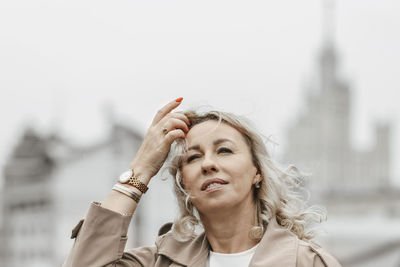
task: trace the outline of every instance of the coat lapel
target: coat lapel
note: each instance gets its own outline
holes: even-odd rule
[[[275,218],[272,218],[267,227],[267,229],[257,248],[249,266],[252,267],[273,267],[277,266],[284,267],[295,267],[296,265],[298,242],[297,236],[288,230],[284,228],[278,224]]]
[[[201,266],[205,266],[208,254],[210,247],[208,241],[203,231],[203,233],[191,240],[186,241],[182,241],[178,240],[174,237],[172,233],[168,233],[163,239],[158,246],[158,254],[163,255],[171,260],[184,266],[194,267]]]
[[[296,267],[298,240],[297,236],[288,230],[279,225],[274,217],[272,218],[268,225],[265,233],[259,244],[251,261],[249,267]],[[158,245],[158,253],[170,259],[175,262],[184,266],[193,267],[205,266],[210,247],[210,246],[204,232],[192,240],[182,242],[178,240],[170,233],[167,234]]]

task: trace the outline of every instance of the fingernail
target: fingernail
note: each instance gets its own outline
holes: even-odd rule
[[[177,102],[181,102],[183,99],[183,97],[180,97],[175,100]]]

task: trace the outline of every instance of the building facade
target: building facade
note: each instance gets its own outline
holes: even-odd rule
[[[390,170],[391,138],[391,125],[387,122],[377,122],[373,130],[375,135],[374,143],[369,149],[361,150],[355,148],[351,141],[352,110],[353,96],[352,90],[340,74],[337,52],[331,38],[329,34],[325,40],[318,56],[316,71],[308,86],[304,90],[304,103],[293,123],[288,127],[286,152],[284,158],[288,163],[296,165],[303,172],[307,175],[306,184],[311,194],[310,204],[321,204],[327,208],[328,214],[328,221],[325,226],[329,234],[320,240],[333,254],[341,260],[344,266],[381,266],[396,267],[400,266],[400,189],[391,184]]]
[[[54,238],[53,240],[51,225],[55,223],[53,214],[55,203],[55,197],[51,189],[51,178],[56,164],[46,151],[46,142],[42,139],[34,134],[32,130],[28,129],[23,136],[21,141],[16,147],[12,156],[12,159],[4,169],[4,174],[5,180],[2,194],[3,214],[3,230],[2,228],[3,249],[2,256],[3,266],[22,266],[29,263],[33,266],[39,266],[42,262],[46,266],[50,266],[53,259]]]
[[[27,129],[11,155],[3,171],[3,175],[5,180],[1,196],[3,224],[1,228],[0,266],[27,267],[60,266],[67,255],[74,241],[70,237],[72,228],[85,216],[91,202],[96,201],[101,202],[111,190],[119,175],[127,169],[142,141],[142,135],[135,130],[122,124],[114,123],[109,135],[103,141],[87,146],[78,146],[70,144],[56,135],[48,136],[39,135],[32,129]],[[165,172],[153,178],[150,184],[151,190],[143,196],[140,204],[133,218],[128,237],[127,248],[143,245],[151,245],[156,238],[158,228],[165,223],[173,220],[175,216],[175,202],[172,192],[171,180],[163,181],[160,176],[169,177]]]
[[[326,44],[319,55],[317,75],[309,87],[305,89],[305,102],[299,116],[288,130],[286,158],[300,166],[307,172],[311,172],[314,177],[318,177],[318,182],[311,185],[316,187],[334,190],[337,184],[340,190],[343,186],[348,188],[364,186],[369,188],[384,187],[388,186],[390,182],[390,144],[391,128],[390,124],[379,122],[374,128],[375,136],[374,145],[368,150],[357,150],[351,142],[350,134],[352,113],[352,93],[345,81],[338,76],[338,69],[336,52],[332,44]]]

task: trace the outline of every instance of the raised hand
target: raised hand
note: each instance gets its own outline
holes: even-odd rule
[[[146,134],[143,142],[130,166],[135,171],[135,176],[140,178],[143,182],[148,183],[151,178],[157,173],[163,164],[170,150],[171,145],[176,139],[185,137],[188,130],[190,122],[186,116],[179,112],[172,112],[175,108],[179,106],[183,98],[178,98],[175,100],[170,102],[159,110],[155,116]]]

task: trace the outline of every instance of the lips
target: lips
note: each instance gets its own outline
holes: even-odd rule
[[[202,191],[206,190],[209,185],[213,183],[223,184],[227,184],[228,182],[222,179],[216,178],[212,179],[208,179],[202,184],[201,189]]]

